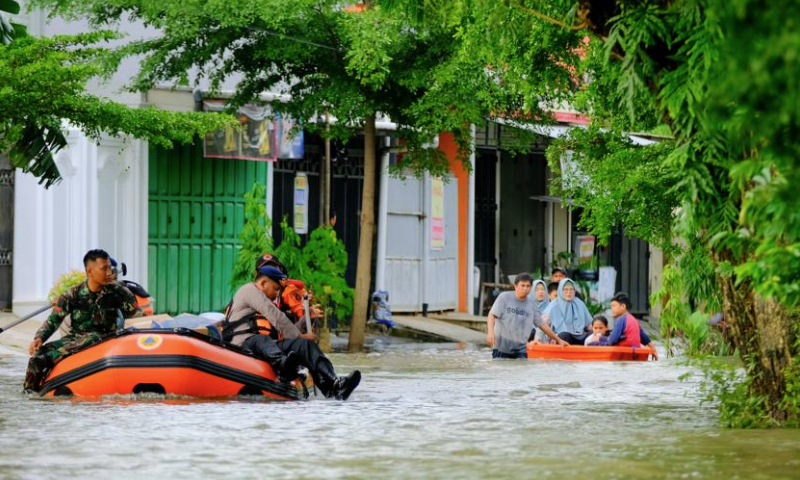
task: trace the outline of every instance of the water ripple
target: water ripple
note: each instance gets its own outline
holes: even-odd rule
[[[0,478],[27,479],[84,478],[88,479],[201,478],[251,479],[338,478],[509,478],[608,479],[619,478],[795,478],[800,464],[800,432],[779,430],[748,432],[719,429],[714,409],[701,405],[696,376],[683,383],[676,379],[693,368],[671,360],[654,363],[580,363],[541,361],[491,361],[487,349],[458,349],[449,344],[430,347],[389,348],[363,355],[333,354],[332,361],[342,373],[358,367],[364,374],[363,383],[347,403],[313,397],[307,402],[273,403],[249,399],[203,400],[156,396],[122,396],[93,401],[39,399],[20,394],[25,358],[0,356]]]

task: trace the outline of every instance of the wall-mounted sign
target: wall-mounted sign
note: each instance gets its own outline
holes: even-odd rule
[[[444,205],[444,182],[440,179],[431,179],[431,250],[442,250],[445,245]]]
[[[581,264],[586,263],[591,261],[594,255],[595,245],[596,240],[594,236],[588,235],[583,236],[579,236],[576,238],[579,247],[578,250],[578,263]]]
[[[308,201],[309,195],[308,180],[306,174],[301,172],[296,175],[294,183],[294,219],[293,226],[296,233],[300,234],[304,234],[308,233]]]

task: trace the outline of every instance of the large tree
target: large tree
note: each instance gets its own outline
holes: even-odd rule
[[[587,93],[607,124],[617,130],[651,129],[664,122],[673,136],[668,146],[632,150],[629,145],[610,149],[611,157],[587,154],[608,136],[600,132],[573,145],[593,172],[603,172],[621,156],[636,156],[642,160],[632,169],[644,188],[634,184],[623,190],[620,183],[605,182],[597,186],[609,195],[587,200],[587,206],[616,195],[619,204],[601,206],[596,213],[617,211],[617,220],[630,230],[657,224],[657,237],[666,248],[678,251],[672,262],[683,278],[681,294],[696,301],[697,308],[711,314],[720,308],[731,328],[732,339],[746,366],[748,399],[722,408],[730,424],[755,423],[762,413],[769,423],[799,424],[798,387],[800,317],[796,309],[800,296],[800,219],[797,215],[800,199],[794,190],[798,174],[798,146],[791,138],[800,126],[796,81],[798,65],[792,54],[800,43],[800,35],[785,19],[800,13],[796,2],[772,2],[767,9],[755,1],[690,0],[674,2],[582,2],[585,24],[595,37],[596,55],[591,67],[596,82]],[[671,227],[672,236],[684,239],[680,245],[666,241],[666,226]],[[648,211],[650,217],[628,218],[630,210]],[[646,209],[653,196],[658,194],[660,209]],[[654,170],[653,175],[640,175],[647,167]]]
[[[752,0],[514,0],[508,1],[466,0],[447,4],[469,10],[471,20],[464,34],[472,48],[465,55],[489,55],[508,71],[523,70],[541,59],[530,54],[545,49],[556,59],[567,53],[550,39],[566,34],[586,40],[585,46],[560,61],[573,65],[578,89],[570,102],[593,117],[592,128],[576,132],[549,151],[552,168],[570,167],[554,186],[584,209],[583,224],[603,239],[618,228],[663,247],[671,257],[672,305],[689,302],[694,307],[674,308],[672,314],[724,312],[734,345],[745,364],[744,398],[722,389],[724,420],[734,424],[800,424],[800,319],[797,312],[800,295],[800,198],[796,191],[800,174],[800,145],[794,136],[800,132],[800,91],[798,83],[800,32],[794,24],[800,13],[800,3],[790,0],[765,3]],[[441,15],[441,3],[434,0],[395,0],[393,5],[411,12],[423,24]],[[653,146],[636,146],[628,140],[625,132],[666,132],[667,139]],[[529,85],[532,79],[505,77],[503,81]],[[558,89],[564,86],[552,83],[538,88]]]
[[[161,32],[153,39],[130,43],[119,53],[143,55],[142,68],[133,86],[144,91],[161,81],[191,82],[207,78],[213,90],[229,79],[239,79],[229,104],[232,108],[258,100],[263,91],[290,95],[286,102],[272,104],[277,111],[305,120],[304,128],[313,129],[320,125],[308,122],[326,113],[337,120],[329,134],[345,138],[365,132],[365,171],[354,313],[351,324],[350,351],[362,350],[371,277],[374,219],[374,192],[376,165],[376,115],[386,115],[398,125],[398,134],[411,152],[405,156],[403,166],[418,174],[426,170],[439,177],[447,172],[448,163],[439,151],[420,148],[439,132],[454,132],[466,161],[471,123],[483,123],[488,113],[523,108],[521,103],[514,104],[519,92],[507,92],[486,69],[486,59],[459,55],[463,46],[458,34],[467,20],[458,15],[444,16],[433,24],[412,26],[403,12],[388,13],[379,7],[380,2],[365,2],[360,9],[344,8],[341,0],[185,0],[179,3],[150,0],[38,0],[40,4],[66,16],[89,16],[96,25],[112,25],[124,15],[142,21]],[[538,103],[528,110],[541,113]]]
[[[23,25],[13,22],[13,16],[20,11],[19,4],[13,0],[0,0],[0,152],[7,153],[13,165],[36,176],[47,187],[61,180],[61,176],[54,162],[53,155],[68,144],[62,132],[65,122],[82,129],[89,137],[98,138],[102,132],[113,135],[127,134],[167,146],[174,141],[189,143],[197,136],[231,123],[232,119],[221,115],[167,112],[150,108],[142,109],[131,108],[87,93],[85,89],[87,80],[109,74],[109,52],[100,47],[102,43],[115,37],[112,32],[102,31],[76,36],[62,36],[54,38],[35,38],[29,35]]]

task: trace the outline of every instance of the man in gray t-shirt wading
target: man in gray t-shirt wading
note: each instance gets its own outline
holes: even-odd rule
[[[515,277],[515,292],[504,292],[499,295],[492,307],[487,318],[487,344],[493,348],[492,358],[527,358],[527,343],[533,340],[535,333],[534,327],[538,327],[549,337],[558,343],[564,345],[568,344],[556,335],[544,321],[530,294],[533,280],[530,274],[522,273]]]

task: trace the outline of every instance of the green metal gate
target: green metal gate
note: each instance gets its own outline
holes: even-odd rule
[[[231,297],[229,282],[239,242],[238,235],[244,223],[244,194],[250,191],[255,181],[266,182],[267,166],[266,162],[204,158],[201,142],[189,146],[178,146],[170,150],[151,146],[149,154],[149,198],[148,285],[150,292],[156,299],[155,306],[158,313],[202,312],[223,309]]]

